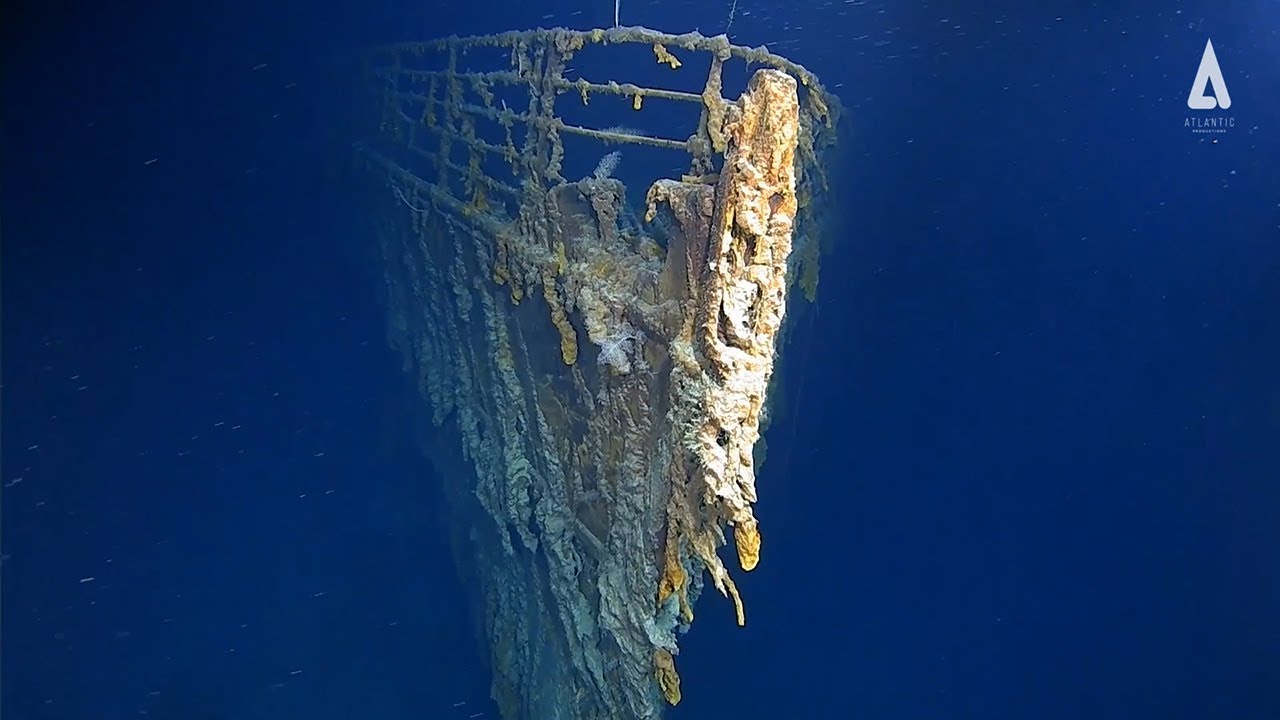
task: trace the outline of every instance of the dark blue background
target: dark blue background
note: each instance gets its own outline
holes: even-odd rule
[[[736,43],[767,45],[811,67],[850,109],[817,311],[803,320],[786,367],[787,414],[773,426],[759,487],[765,558],[741,580],[749,626],[736,629],[728,602],[708,595],[679,660],[686,693],[673,718],[1280,718],[1280,168],[1280,2],[1074,4],[740,1],[730,30]],[[368,3],[6,3],[3,23],[3,206],[3,688],[0,705],[7,718],[179,719],[492,717],[485,657],[472,639],[443,532],[436,486],[408,437],[412,418],[397,362],[385,348],[376,248],[359,198],[372,181],[350,167],[367,106],[358,86],[358,51],[378,42],[541,25],[608,26],[614,9],[604,3]],[[1206,39],[1212,37],[1230,89],[1237,126],[1214,142],[1184,129],[1185,101]],[[731,4],[623,0],[622,23],[722,32]]]

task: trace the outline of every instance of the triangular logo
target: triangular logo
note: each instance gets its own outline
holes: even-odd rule
[[[1212,45],[1211,40],[1207,40],[1200,64],[1190,93],[1187,102],[1188,107],[1194,110],[1212,110],[1219,107],[1223,109],[1229,108],[1231,104],[1230,96]],[[1213,95],[1207,95],[1206,91],[1210,81],[1213,85]]]

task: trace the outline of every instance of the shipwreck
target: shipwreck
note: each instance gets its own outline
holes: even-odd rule
[[[543,29],[399,44],[374,50],[369,69],[378,104],[377,130],[358,153],[377,186],[373,219],[384,260],[389,339],[420,393],[433,428],[421,441],[451,504],[453,548],[474,600],[493,671],[492,697],[508,720],[656,718],[681,699],[677,646],[707,582],[729,601],[725,612],[743,625],[748,615],[724,556],[745,573],[762,558],[762,531],[753,513],[760,440],[789,300],[813,299],[818,267],[817,200],[827,185],[821,160],[839,120],[840,105],[806,68],[765,49],[733,46],[727,38],[619,27],[600,30]],[[631,83],[591,76],[617,69],[655,80]],[[633,113],[637,129],[609,121]]]

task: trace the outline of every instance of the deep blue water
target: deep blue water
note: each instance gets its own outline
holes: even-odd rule
[[[685,699],[672,718],[1280,719],[1280,155],[1280,2],[924,3],[739,1],[730,31],[736,43],[764,44],[809,66],[845,101],[849,126],[833,176],[839,193],[816,311],[800,326],[787,368],[788,413],[771,428],[758,509],[766,546],[759,570],[740,579],[749,625],[735,628],[728,602],[708,594],[679,656]],[[437,486],[408,440],[409,400],[384,337],[376,248],[359,199],[368,179],[353,172],[351,144],[359,139],[358,51],[379,42],[544,25],[609,26],[615,8],[607,3],[230,3],[7,3],[4,8],[0,231],[3,239],[2,623],[0,710],[7,718],[208,720],[495,717],[483,655],[474,646],[443,532]],[[1212,40],[1230,92],[1235,126],[1218,136],[1185,129],[1188,95],[1206,40]],[[622,23],[722,32],[732,3],[622,2]]]

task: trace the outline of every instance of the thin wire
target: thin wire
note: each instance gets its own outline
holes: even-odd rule
[[[401,191],[398,186],[392,185],[392,189],[399,199],[410,209],[420,213],[426,213],[428,210],[417,207],[410,202]]]

